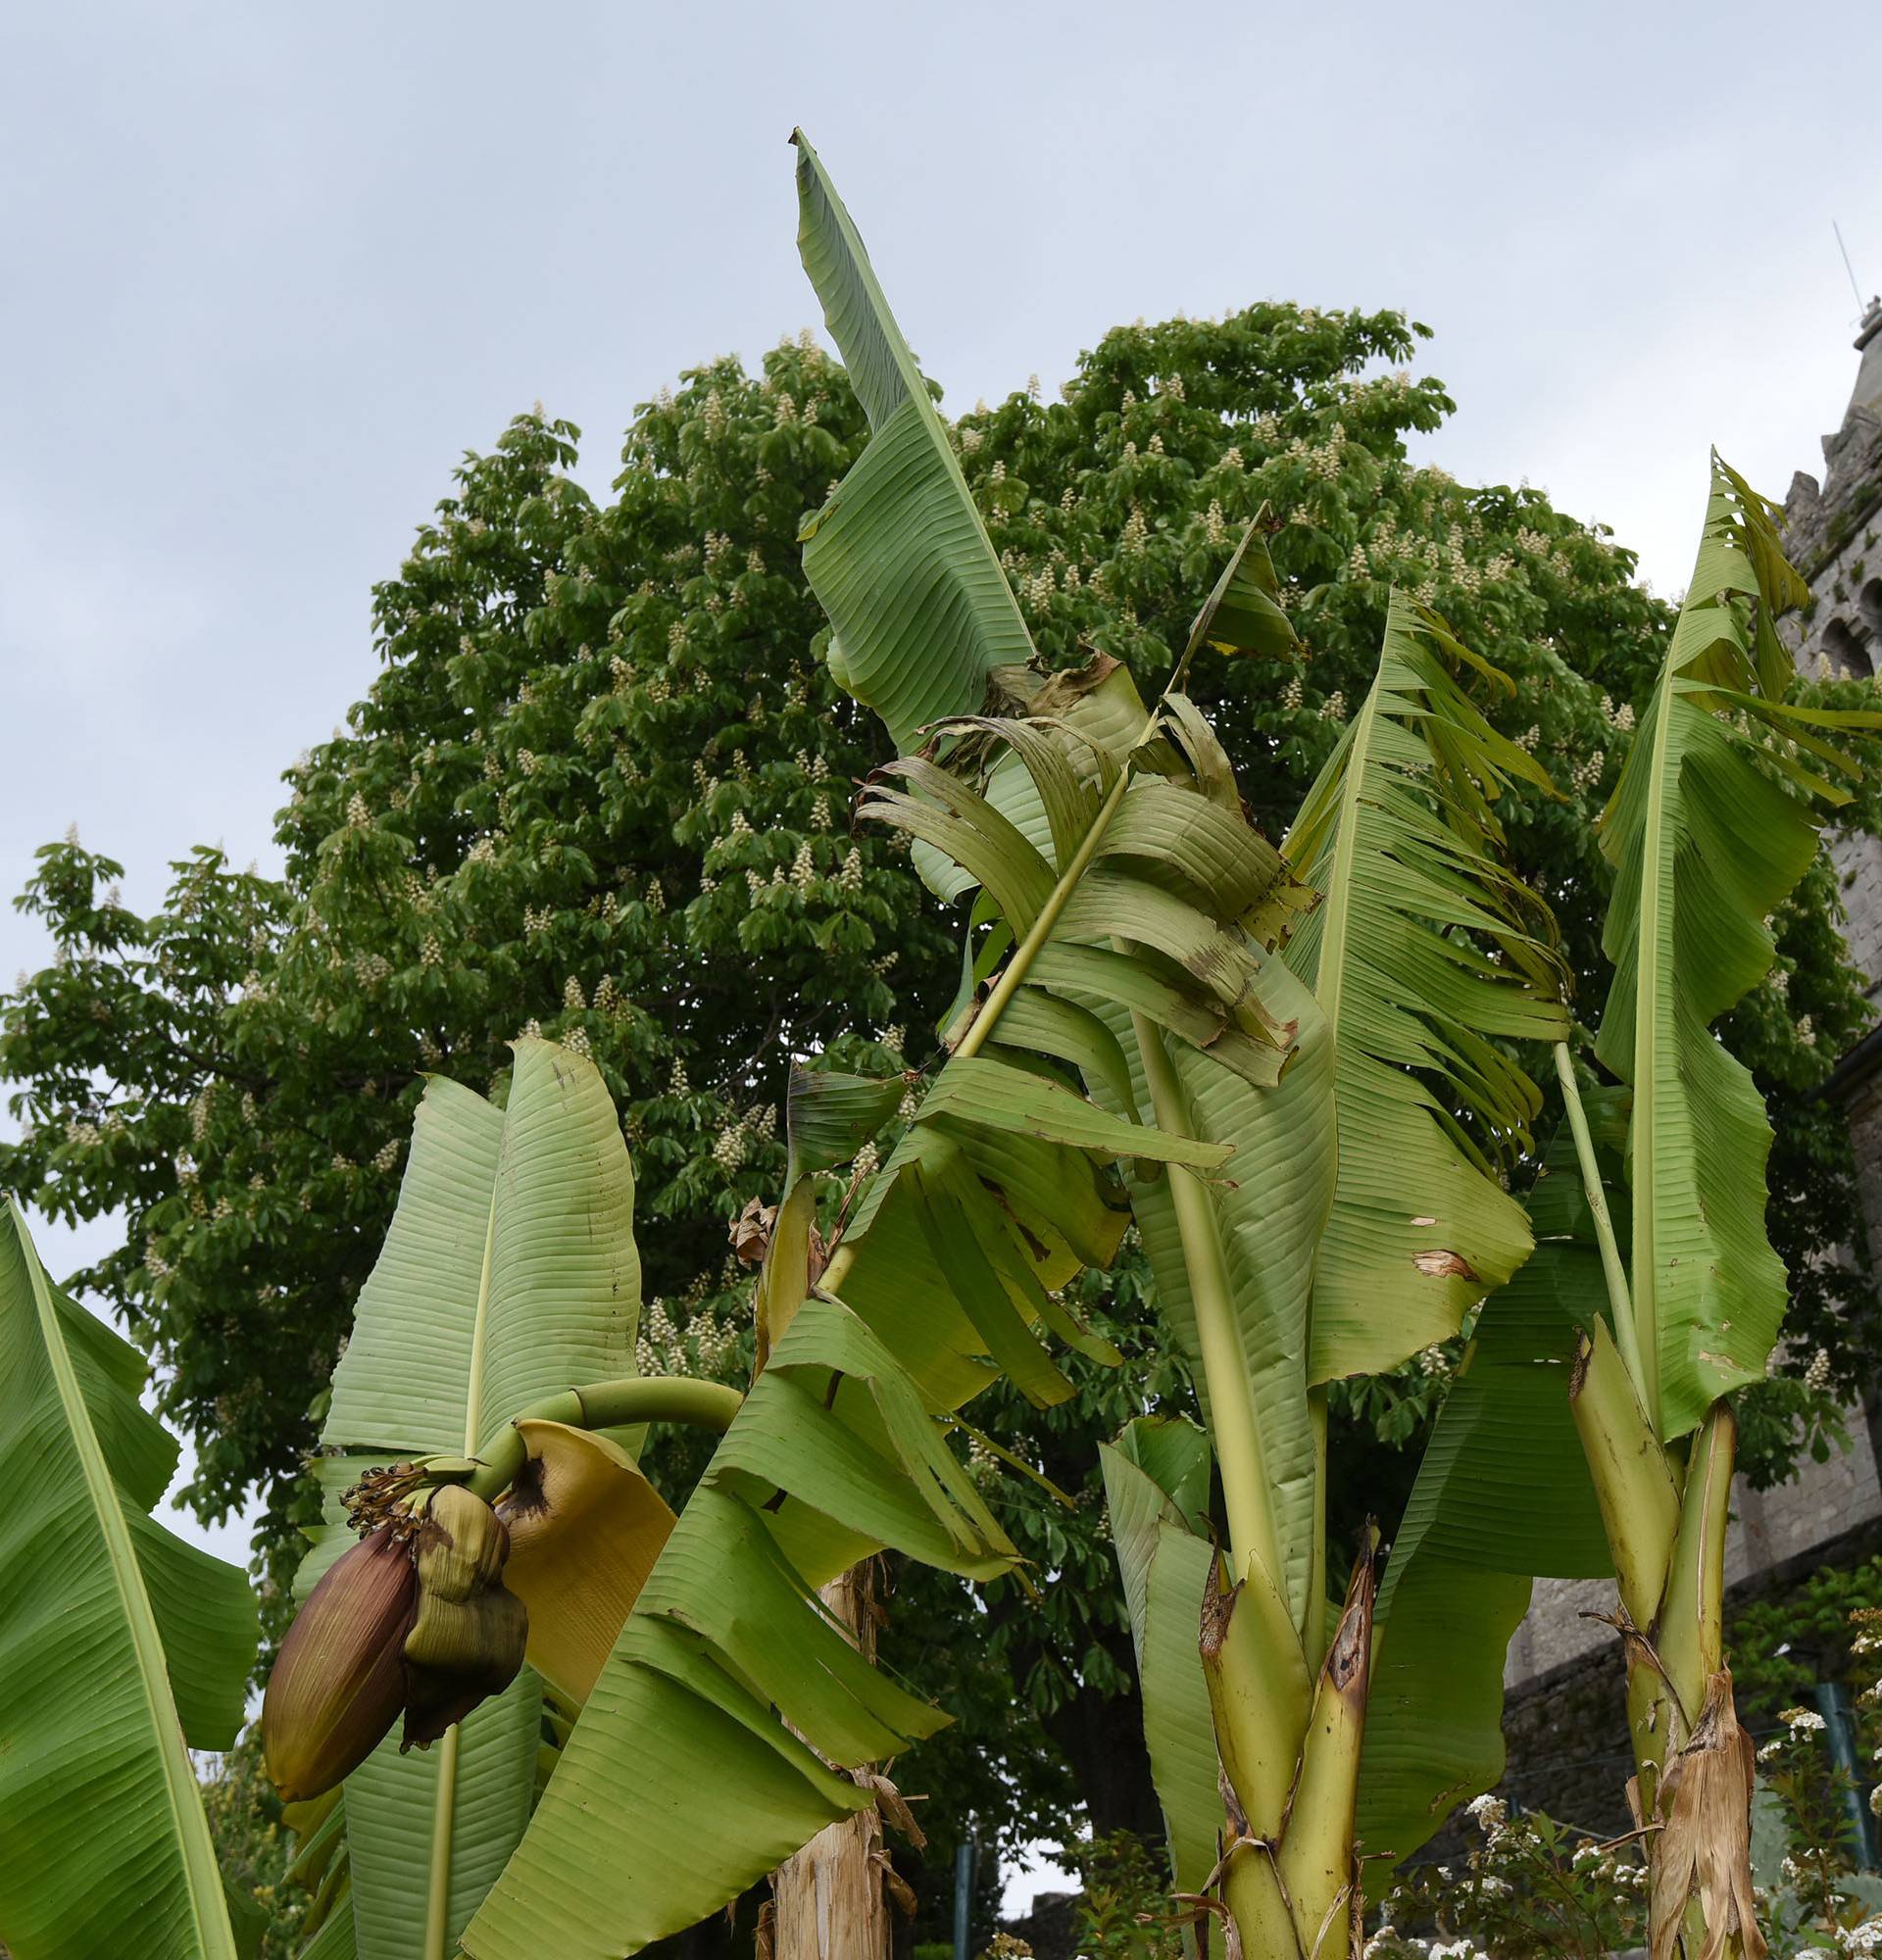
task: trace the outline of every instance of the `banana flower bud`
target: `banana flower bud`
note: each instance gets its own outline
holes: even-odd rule
[[[434,1741],[484,1698],[506,1689],[522,1665],[527,1636],[527,1609],[502,1583],[509,1547],[508,1528],[487,1503],[454,1483],[415,1495],[422,1481],[422,1466],[397,1465],[369,1474],[349,1496],[357,1522],[371,1529],[317,1585],[288,1633],[265,1695],[262,1730],[269,1774],[285,1801],[307,1800],[334,1788],[366,1759],[404,1711],[402,1749]]]
[[[490,1505],[456,1484],[433,1489],[417,1512],[416,1564],[419,1593],[417,1614],[404,1643],[406,1705],[402,1749],[434,1741],[480,1701],[506,1688],[522,1666],[527,1637],[527,1615],[523,1602],[504,1587],[502,1573],[509,1554],[509,1531]]]
[[[286,1636],[266,1691],[263,1714],[264,1750],[270,1778],[287,1802],[312,1798],[334,1787],[363,1762],[395,1721],[407,1695],[405,1646],[420,1605],[420,1582],[409,1547],[388,1524],[350,1548],[318,1583]]]

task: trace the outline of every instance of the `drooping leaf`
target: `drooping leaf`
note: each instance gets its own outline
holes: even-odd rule
[[[1882,728],[1882,714],[1803,715],[1782,701],[1792,673],[1772,622],[1808,595],[1777,547],[1772,508],[1716,457],[1699,557],[1655,694],[1602,823],[1602,848],[1617,874],[1603,944],[1615,973],[1599,1033],[1597,1056],[1635,1092],[1629,1169],[1634,1199],[1631,1278],[1647,1401],[1663,1440],[1690,1432],[1716,1398],[1763,1375],[1787,1298],[1785,1272],[1763,1230],[1770,1125],[1749,1070],[1712,1036],[1711,1024],[1764,976],[1774,954],[1768,916],[1793,891],[1818,845],[1811,796],[1841,796],[1799,750],[1837,770],[1851,766],[1803,723]]]
[[[787,1193],[801,1177],[848,1162],[893,1116],[908,1089],[901,1077],[881,1079],[793,1065],[787,1093],[787,1131],[789,1157],[786,1180]]]
[[[1126,1427],[1115,1444],[1101,1446],[1108,1508],[1125,1594],[1143,1701],[1145,1738],[1165,1828],[1176,1890],[1199,1892],[1214,1868],[1223,1822],[1215,1738],[1197,1642],[1213,1548],[1195,1525],[1207,1506],[1210,1461],[1207,1438],[1192,1423],[1146,1417]]]
[[[1466,1310],[1519,1266],[1530,1244],[1520,1205],[1501,1188],[1485,1152],[1522,1145],[1541,1102],[1538,1091],[1499,1043],[1559,1040],[1565,1034],[1564,972],[1548,910],[1501,861],[1494,802],[1512,777],[1547,785],[1534,760],[1493,729],[1459,682],[1458,666],[1495,673],[1463,651],[1434,614],[1394,590],[1374,685],[1305,801],[1283,850],[1326,899],[1290,942],[1287,962],[1313,990],[1338,1051],[1339,1182],[1313,1283],[1312,1379],[1383,1370],[1455,1333]],[[1470,1114],[1478,1142],[1456,1123],[1453,1104]]]
[[[1446,1398],[1391,1552],[1379,1602],[1380,1639],[1370,1695],[1361,1791],[1360,1834],[1366,1858],[1402,1859],[1422,1845],[1459,1804],[1493,1787],[1504,1773],[1503,1682],[1509,1642],[1528,1607],[1532,1577],[1600,1578],[1612,1570],[1585,1456],[1570,1414],[1568,1380],[1576,1334],[1608,1309],[1608,1298],[1572,1139],[1564,1122],[1546,1154],[1528,1204],[1536,1250],[1511,1281],[1485,1301],[1465,1356]],[[1626,1127],[1624,1094],[1608,1092],[1585,1098],[1600,1145],[1610,1207],[1625,1223],[1619,1153]]]
[[[1264,506],[1242,541],[1193,623],[1184,659],[1189,659],[1205,644],[1224,653],[1292,657],[1300,643],[1280,602],[1280,589],[1266,542],[1267,527],[1275,522]]]
[[[814,1596],[817,1587],[884,1544],[968,1577],[988,1578],[1010,1567],[1014,1551],[946,1445],[937,1410],[853,1312],[837,1301],[810,1298],[795,1315],[678,1521],[591,1693],[520,1847],[463,1937],[473,1960],[555,1953],[567,1960],[619,1956],[693,1923],[750,1885],[824,1826],[871,1801],[841,1770],[896,1754],[946,1719],[900,1689],[860,1655]]]
[[[176,1446],[138,1403],[146,1365],[131,1348],[49,1284],[17,1205],[9,1200],[0,1218],[0,1940],[17,1960],[91,1960],[95,1954],[135,1951],[163,1960],[233,1960],[239,1950],[187,1746],[223,1749],[233,1743],[258,1633],[245,1575],[176,1539],[149,1516],[175,1466]]]

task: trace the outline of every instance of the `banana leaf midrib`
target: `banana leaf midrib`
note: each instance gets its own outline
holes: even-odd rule
[[[424,1960],[444,1960],[449,1941],[449,1918],[458,1788],[463,1749],[463,1726],[453,1723],[440,1742],[427,1890]],[[467,1457],[476,1452],[481,1437],[486,1347],[497,1217],[503,1183],[503,1163],[501,1152],[491,1193],[473,1322],[467,1388],[463,1450]]]
[[[1659,1316],[1655,1265],[1655,1213],[1658,1194],[1650,1171],[1657,1119],[1662,914],[1667,763],[1674,703],[1671,658],[1662,664],[1654,715],[1655,727],[1645,822],[1639,913],[1643,928],[1637,935],[1635,1001],[1634,1114],[1629,1149],[1641,1138],[1649,1140],[1648,1176],[1635,1175],[1631,1292],[1643,1396],[1651,1424],[1659,1428]]]
[[[1329,859],[1315,994],[1331,1039],[1337,1048],[1346,970],[1352,903],[1353,868],[1357,860],[1362,809],[1371,800],[1365,794],[1365,780],[1370,758],[1370,737],[1378,715],[1379,682],[1376,678],[1367,695],[1353,732],[1340,797],[1340,811],[1332,856]]]

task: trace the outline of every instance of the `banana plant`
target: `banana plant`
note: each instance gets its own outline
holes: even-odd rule
[[[1325,898],[1291,940],[1284,958],[1317,1004],[1329,1053],[1339,1141],[1331,1202],[1279,1248],[1288,1264],[1225,1261],[1238,1345],[1211,1344],[1189,1281],[1216,1243],[1263,1247],[1260,1213],[1238,1193],[1217,1194],[1177,1255],[1160,1225],[1161,1193],[1141,1193],[1138,1207],[1162,1300],[1197,1370],[1213,1449],[1220,1464],[1232,1567],[1207,1552],[1198,1666],[1194,1574],[1199,1524],[1146,1457],[1140,1425],[1107,1458],[1107,1477],[1144,1684],[1146,1722],[1180,1889],[1220,1900],[1244,1951],[1294,1957],[1343,1950],[1358,1917],[1362,1806],[1373,1803],[1361,1766],[1418,1749],[1433,1709],[1419,1697],[1372,1699],[1376,1624],[1372,1543],[1363,1544],[1342,1606],[1327,1600],[1325,1384],[1335,1377],[1384,1369],[1456,1333],[1464,1315],[1527,1257],[1530,1231],[1495,1165],[1524,1148],[1541,1099],[1506,1045],[1549,1040],[1565,1030],[1561,967],[1549,911],[1504,866],[1495,804],[1513,780],[1547,783],[1529,757],[1495,733],[1458,675],[1508,685],[1403,593],[1391,597],[1375,684],[1308,796],[1282,850]],[[1275,1538],[1244,1551],[1234,1532],[1234,1484],[1264,1484]],[[1325,1108],[1285,1109],[1285,1079],[1269,1109],[1293,1120],[1293,1163],[1330,1124]],[[1459,1787],[1425,1809],[1417,1842],[1471,1789]],[[1259,1452],[1233,1446],[1251,1401]],[[1164,1497],[1154,1537],[1124,1522],[1151,1509]],[[1233,1799],[1225,1816],[1213,1785],[1215,1755]],[[1213,1134],[1207,1106],[1191,1103],[1200,1134]],[[1170,1617],[1189,1620],[1190,1642],[1172,1637]],[[1500,1665],[1509,1626],[1489,1633]]]
[[[632,1376],[641,1281],[632,1232],[633,1174],[611,1102],[592,1064],[546,1042],[520,1041],[504,1108],[443,1078],[430,1082],[419,1109],[397,1208],[334,1378],[318,1471],[327,1515],[296,1579],[303,1605],[270,1680],[263,1726],[270,1769],[303,1837],[299,1873],[318,1889],[310,1952],[387,1960],[443,1960],[520,1838],[536,1794],[544,1734],[568,1729],[674,1521],[619,1441],[644,1419],[686,1420],[723,1429],[739,1397],[715,1384],[642,1383]],[[445,1536],[501,1577],[433,1572]],[[507,1643],[526,1613],[528,1666]],[[372,1528],[350,1550],[349,1510]]]
[[[136,1951],[177,1960],[232,1960],[251,1946],[254,1905],[225,1894],[188,1749],[227,1749],[241,1727],[245,1682],[257,1646],[257,1617],[244,1574],[176,1539],[150,1516],[175,1470],[177,1445],[140,1404],[144,1358],[47,1279],[17,1204],[8,1200],[0,1221],[0,1649],[7,1657],[0,1685],[0,1946],[21,1960]]]
[[[1165,1313],[1192,1361],[1210,1437],[1137,1425],[1107,1457],[1107,1478],[1145,1689],[1146,1724],[1179,1884],[1228,1914],[1249,1953],[1338,1951],[1352,1919],[1356,1785],[1371,1645],[1372,1560],[1362,1555],[1339,1608],[1326,1601],[1325,1382],[1391,1364],[1445,1337],[1528,1252],[1527,1223],[1496,1179],[1493,1159],[1521,1149],[1541,1098],[1500,1045],[1564,1034],[1561,970],[1548,910],[1502,866],[1493,805],[1512,777],[1547,783],[1526,754],[1497,736],[1457,676],[1509,685],[1463,651],[1433,614],[1394,596],[1376,683],[1282,849],[1326,902],[1303,922],[1298,891],[1269,918],[1243,922],[1249,992],[1290,1039],[1282,1073],[1238,1068],[1222,1046],[1192,1040],[1099,973],[1166,972],[1185,944],[1144,913],[1113,909],[1102,876],[1114,833],[1093,828],[1153,808],[1163,744],[1183,752],[1205,808],[1239,809],[1232,768],[1179,683],[1203,644],[1284,655],[1294,646],[1264,545],[1252,531],[1199,618],[1171,687],[1146,723],[1117,674],[1081,696],[1082,676],[1035,684],[1024,723],[974,711],[979,697],[1023,693],[1011,597],[855,231],[816,155],[799,136],[800,244],[831,328],[872,418],[872,449],[806,529],[806,570],[832,622],[832,671],[881,715],[904,758],[863,808],[907,828],[955,868],[929,880],[945,895],[978,884],[1001,917],[1013,918],[1015,838],[1078,885],[1062,912],[1036,910],[978,1013],[1009,1015],[1037,992],[1089,1017],[1053,1052],[1079,1070],[1090,1100],[1148,1126],[1233,1150],[1223,1177],[1177,1158],[1130,1179],[1130,1200]],[[1058,728],[1098,758],[1106,804],[1076,806],[1036,758]],[[1200,1502],[1211,1451],[1220,1464],[1227,1564],[1212,1549]],[[956,1068],[983,1023],[972,1019],[955,1049]]]
[[[1603,947],[1615,971],[1596,1044],[1596,1058],[1633,1092],[1626,1163],[1632,1203],[1629,1258],[1614,1238],[1606,1256],[1610,1315],[1583,1332],[1569,1393],[1616,1569],[1636,1762],[1631,1798],[1650,1834],[1652,1955],[1764,1948],[1753,1907],[1748,1845],[1753,1747],[1736,1723],[1722,1636],[1725,1538],[1736,1437],[1730,1393],[1762,1377],[1784,1314],[1787,1276],[1764,1231],[1770,1124],[1749,1070],[1713,1036],[1711,1024],[1764,977],[1774,956],[1769,915],[1789,898],[1818,846],[1816,804],[1847,801],[1836,780],[1857,767],[1816,729],[1882,726],[1882,715],[1814,712],[1785,701],[1794,671],[1775,620],[1808,596],[1778,546],[1774,509],[1715,455],[1698,561],[1654,696],[1602,825],[1602,849],[1616,872]]]
[[[821,254],[870,342],[856,360],[879,438],[806,533],[813,579],[835,600],[836,661],[884,707],[909,753],[867,787],[861,813],[912,836],[938,887],[978,890],[981,975],[949,1032],[950,1052],[882,1169],[856,1194],[828,1247],[815,1234],[812,1181],[908,1092],[807,1077],[792,1101],[788,1185],[770,1222],[759,1293],[762,1368],[609,1653],[518,1849],[462,1936],[470,1955],[619,1954],[694,1922],[766,1873],[817,1831],[873,1801],[868,1769],[931,1729],[938,1718],[872,1673],[810,1602],[817,1591],[884,1546],[979,1580],[1010,1569],[1014,1552],[944,1446],[951,1413],[1002,1372],[1042,1404],[1070,1392],[1041,1334],[1114,1360],[1059,1297],[1081,1267],[1111,1262],[1132,1218],[1132,1182],[1218,1178],[1238,1141],[1196,1138],[1146,1119],[1117,1026],[1158,1028],[1172,1069],[1202,1055],[1213,1078],[1275,1088],[1312,1001],[1271,951],[1308,902],[1279,856],[1247,825],[1224,756],[1179,690],[1148,710],[1114,662],[1051,679],[1012,660],[1029,649],[991,604],[1007,591],[929,402],[808,147],[801,158],[808,262]],[[1192,649],[1289,640],[1260,531],[1251,531],[1204,610]],[[878,553],[913,535],[928,623],[896,601],[883,612]],[[938,635],[960,682],[943,700],[916,656]],[[989,760],[986,795],[966,769],[975,755]],[[907,500],[946,521],[908,520]]]

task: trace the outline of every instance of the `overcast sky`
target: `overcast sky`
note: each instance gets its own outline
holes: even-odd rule
[[[686,366],[732,349],[749,359],[818,316],[797,260],[789,129],[802,122],[838,181],[912,341],[957,410],[1041,377],[1053,388],[1110,323],[1285,298],[1325,307],[1402,307],[1437,329],[1420,366],[1448,382],[1461,413],[1422,452],[1465,481],[1531,479],[1573,514],[1609,521],[1662,592],[1684,585],[1711,443],[1776,496],[1839,422],[1854,375],[1856,303],[1830,229],[1839,218],[1865,293],[1882,281],[1882,148],[1872,132],[1882,7],[1851,5],[1150,6],[636,5],[173,5],[13,6],[0,15],[0,896],[19,891],[37,844],[67,829],[126,861],[128,903],[152,904],[170,858],[206,840],[268,865],[280,768],[330,730],[372,678],[369,586],[394,569],[457,459],[536,399],[585,429],[583,480],[604,487],[634,408]],[[0,981],[44,957],[38,933],[0,913]],[[74,1264],[71,1239],[44,1235],[48,1265]]]

